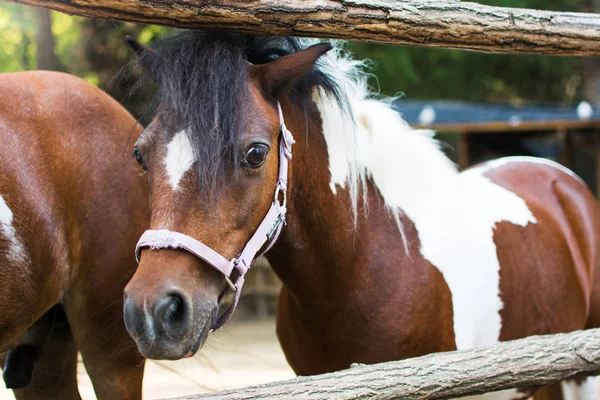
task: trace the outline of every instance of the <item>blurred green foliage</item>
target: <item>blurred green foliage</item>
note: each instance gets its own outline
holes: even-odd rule
[[[582,98],[582,87],[583,59],[578,57],[547,57],[528,55],[510,55],[490,54],[453,50],[410,47],[398,47],[365,43],[353,42],[351,48],[358,57],[372,59],[372,70],[378,82],[374,80],[370,83],[383,94],[405,96],[412,99],[418,98],[429,99],[454,99],[487,102],[504,102],[519,103],[529,101],[558,101],[572,103]],[[588,0],[484,0],[479,2],[493,6],[529,8],[559,11],[586,11]]]
[[[90,70],[86,53],[91,46],[100,52],[97,57],[119,58],[127,59],[131,56],[129,49],[125,44],[124,37],[128,34],[134,34],[142,43],[147,44],[169,30],[164,27],[134,24],[73,16],[52,11],[52,30],[56,40],[55,52],[59,60],[61,70],[75,74],[97,83],[97,71]],[[11,3],[0,3],[0,72],[9,72],[32,69],[36,68],[35,54],[36,50],[35,35],[39,24],[33,7],[24,6]]]
[[[506,102],[519,103],[525,101],[558,101],[573,102],[581,98],[582,84],[582,65],[581,58],[567,57],[545,57],[525,55],[498,55],[468,52],[454,50],[407,47],[392,48],[388,46],[359,43],[353,43],[352,48],[358,57],[372,59],[372,71],[377,78],[377,83],[373,79],[371,84],[383,94],[405,96],[409,98],[444,99],[456,99],[483,102]]]
[[[145,44],[167,32],[168,28],[156,26],[119,22],[93,18],[75,17],[51,11],[52,33],[55,39],[54,51],[58,60],[58,69],[81,77],[105,90],[128,108],[137,117],[141,117],[150,97],[147,92],[137,93],[135,98],[130,97],[137,76],[134,70],[130,71],[127,64],[132,60],[132,53],[124,40],[126,35],[132,35]],[[39,28],[39,16],[35,8],[4,2],[0,4],[0,72],[9,72],[36,69],[36,35]]]
[[[380,88],[381,94],[392,95],[403,94],[409,98],[450,99],[493,102],[559,101],[572,103],[581,100],[583,81],[583,59],[571,57],[549,57],[514,55],[496,55],[453,50],[403,47],[365,43],[351,43],[351,48],[359,58],[371,58],[374,76],[373,85]],[[146,44],[169,30],[168,28],[70,16],[52,12],[52,30],[56,40],[55,52],[57,56],[60,70],[80,76],[106,90],[139,117],[144,101],[127,97],[136,77],[123,74],[115,78],[131,58],[131,52],[123,41],[126,35],[133,35]],[[10,3],[0,3],[0,72],[36,69],[36,44],[35,37],[38,24],[32,8]],[[522,7],[568,11],[585,11],[588,0],[486,0],[487,5]]]
[[[0,72],[15,71],[30,69],[35,68],[35,43],[32,43],[34,36],[37,22],[30,8],[25,7],[14,4],[3,3],[0,7]]]

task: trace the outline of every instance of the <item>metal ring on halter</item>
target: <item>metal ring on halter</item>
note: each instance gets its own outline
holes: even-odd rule
[[[224,278],[227,283],[232,290],[232,291],[236,292],[237,291],[237,287],[235,285],[228,276],[224,275]]]
[[[278,183],[276,186],[274,197],[274,202],[285,208],[287,203],[287,191],[281,189],[281,187]],[[282,193],[283,195],[283,202],[281,203],[279,203],[279,194]]]
[[[226,275],[223,275],[226,282],[233,291],[236,292],[237,290],[237,288],[230,278]],[[237,266],[238,260],[237,258],[233,258],[231,261],[231,262],[235,268],[236,264]]]

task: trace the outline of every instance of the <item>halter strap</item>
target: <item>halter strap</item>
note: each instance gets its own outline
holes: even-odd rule
[[[252,236],[237,257],[229,260],[216,251],[199,241],[185,234],[168,230],[148,230],[143,233],[136,246],[135,255],[138,263],[141,249],[148,247],[152,249],[168,248],[185,250],[201,259],[218,271],[222,273],[230,288],[235,292],[232,304],[221,316],[216,315],[211,324],[211,330],[216,330],[222,327],[230,318],[238,304],[244,282],[244,277],[257,254],[261,255],[268,251],[277,240],[285,222],[286,210],[286,196],[288,176],[288,164],[292,157],[292,145],[294,141],[292,134],[285,125],[281,105],[277,103],[280,125],[279,164],[279,171],[273,201],[267,213]],[[234,271],[237,271],[236,282],[232,281]]]

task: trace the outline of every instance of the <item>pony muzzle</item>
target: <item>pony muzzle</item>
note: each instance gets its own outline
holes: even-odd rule
[[[124,319],[127,330],[138,346],[139,350],[146,358],[155,359],[167,359],[176,360],[195,353],[204,343],[211,325],[213,316],[217,309],[217,302],[206,300],[194,302],[183,290],[173,287],[160,291],[151,297],[138,292],[134,288],[126,287],[124,301]]]

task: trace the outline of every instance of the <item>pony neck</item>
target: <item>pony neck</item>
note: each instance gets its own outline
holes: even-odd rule
[[[404,257],[411,257],[407,243],[412,239],[406,236],[400,216],[404,213],[415,216],[428,211],[424,204],[424,199],[439,199],[451,194],[458,174],[453,165],[440,150],[430,131],[418,131],[411,129],[389,105],[379,101],[359,99],[350,102],[347,110],[342,110],[335,100],[315,94],[315,106],[309,113],[308,119],[299,113],[289,113],[295,108],[285,101],[286,121],[296,138],[293,157],[288,198],[288,222],[277,244],[266,256],[293,297],[300,301],[314,302],[316,297],[330,298],[337,293],[330,288],[337,288],[340,295],[345,296],[351,282],[348,277],[362,275],[368,263],[363,262],[372,237],[371,224],[387,220],[391,235],[397,235],[398,245],[405,247]]]

